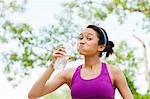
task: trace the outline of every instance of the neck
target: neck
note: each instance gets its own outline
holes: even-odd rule
[[[99,56],[100,55],[96,55],[94,56],[85,56],[85,61],[84,68],[88,68],[92,69],[94,67],[100,66],[99,65],[101,62]]]

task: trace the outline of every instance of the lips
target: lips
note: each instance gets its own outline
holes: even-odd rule
[[[79,49],[83,48],[84,46],[85,45],[81,44],[79,45]]]

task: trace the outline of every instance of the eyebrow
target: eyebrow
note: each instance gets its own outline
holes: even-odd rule
[[[88,35],[93,35],[93,34],[89,32]],[[84,34],[82,33],[81,33],[80,36]]]

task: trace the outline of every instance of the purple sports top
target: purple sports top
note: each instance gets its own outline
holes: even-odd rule
[[[90,79],[87,80],[82,78],[81,75],[81,71],[82,65],[78,66],[73,76],[71,84],[71,93],[72,99],[114,99],[115,91],[116,88],[113,85],[108,72],[107,67],[105,63],[102,63],[102,68],[100,73],[97,77]]]

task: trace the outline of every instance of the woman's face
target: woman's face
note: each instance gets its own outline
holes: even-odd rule
[[[97,35],[97,32],[91,28],[86,28],[80,35],[77,47],[78,52],[82,55],[87,56],[91,56],[97,54],[99,54],[99,50],[100,46],[98,44],[99,39]]]

